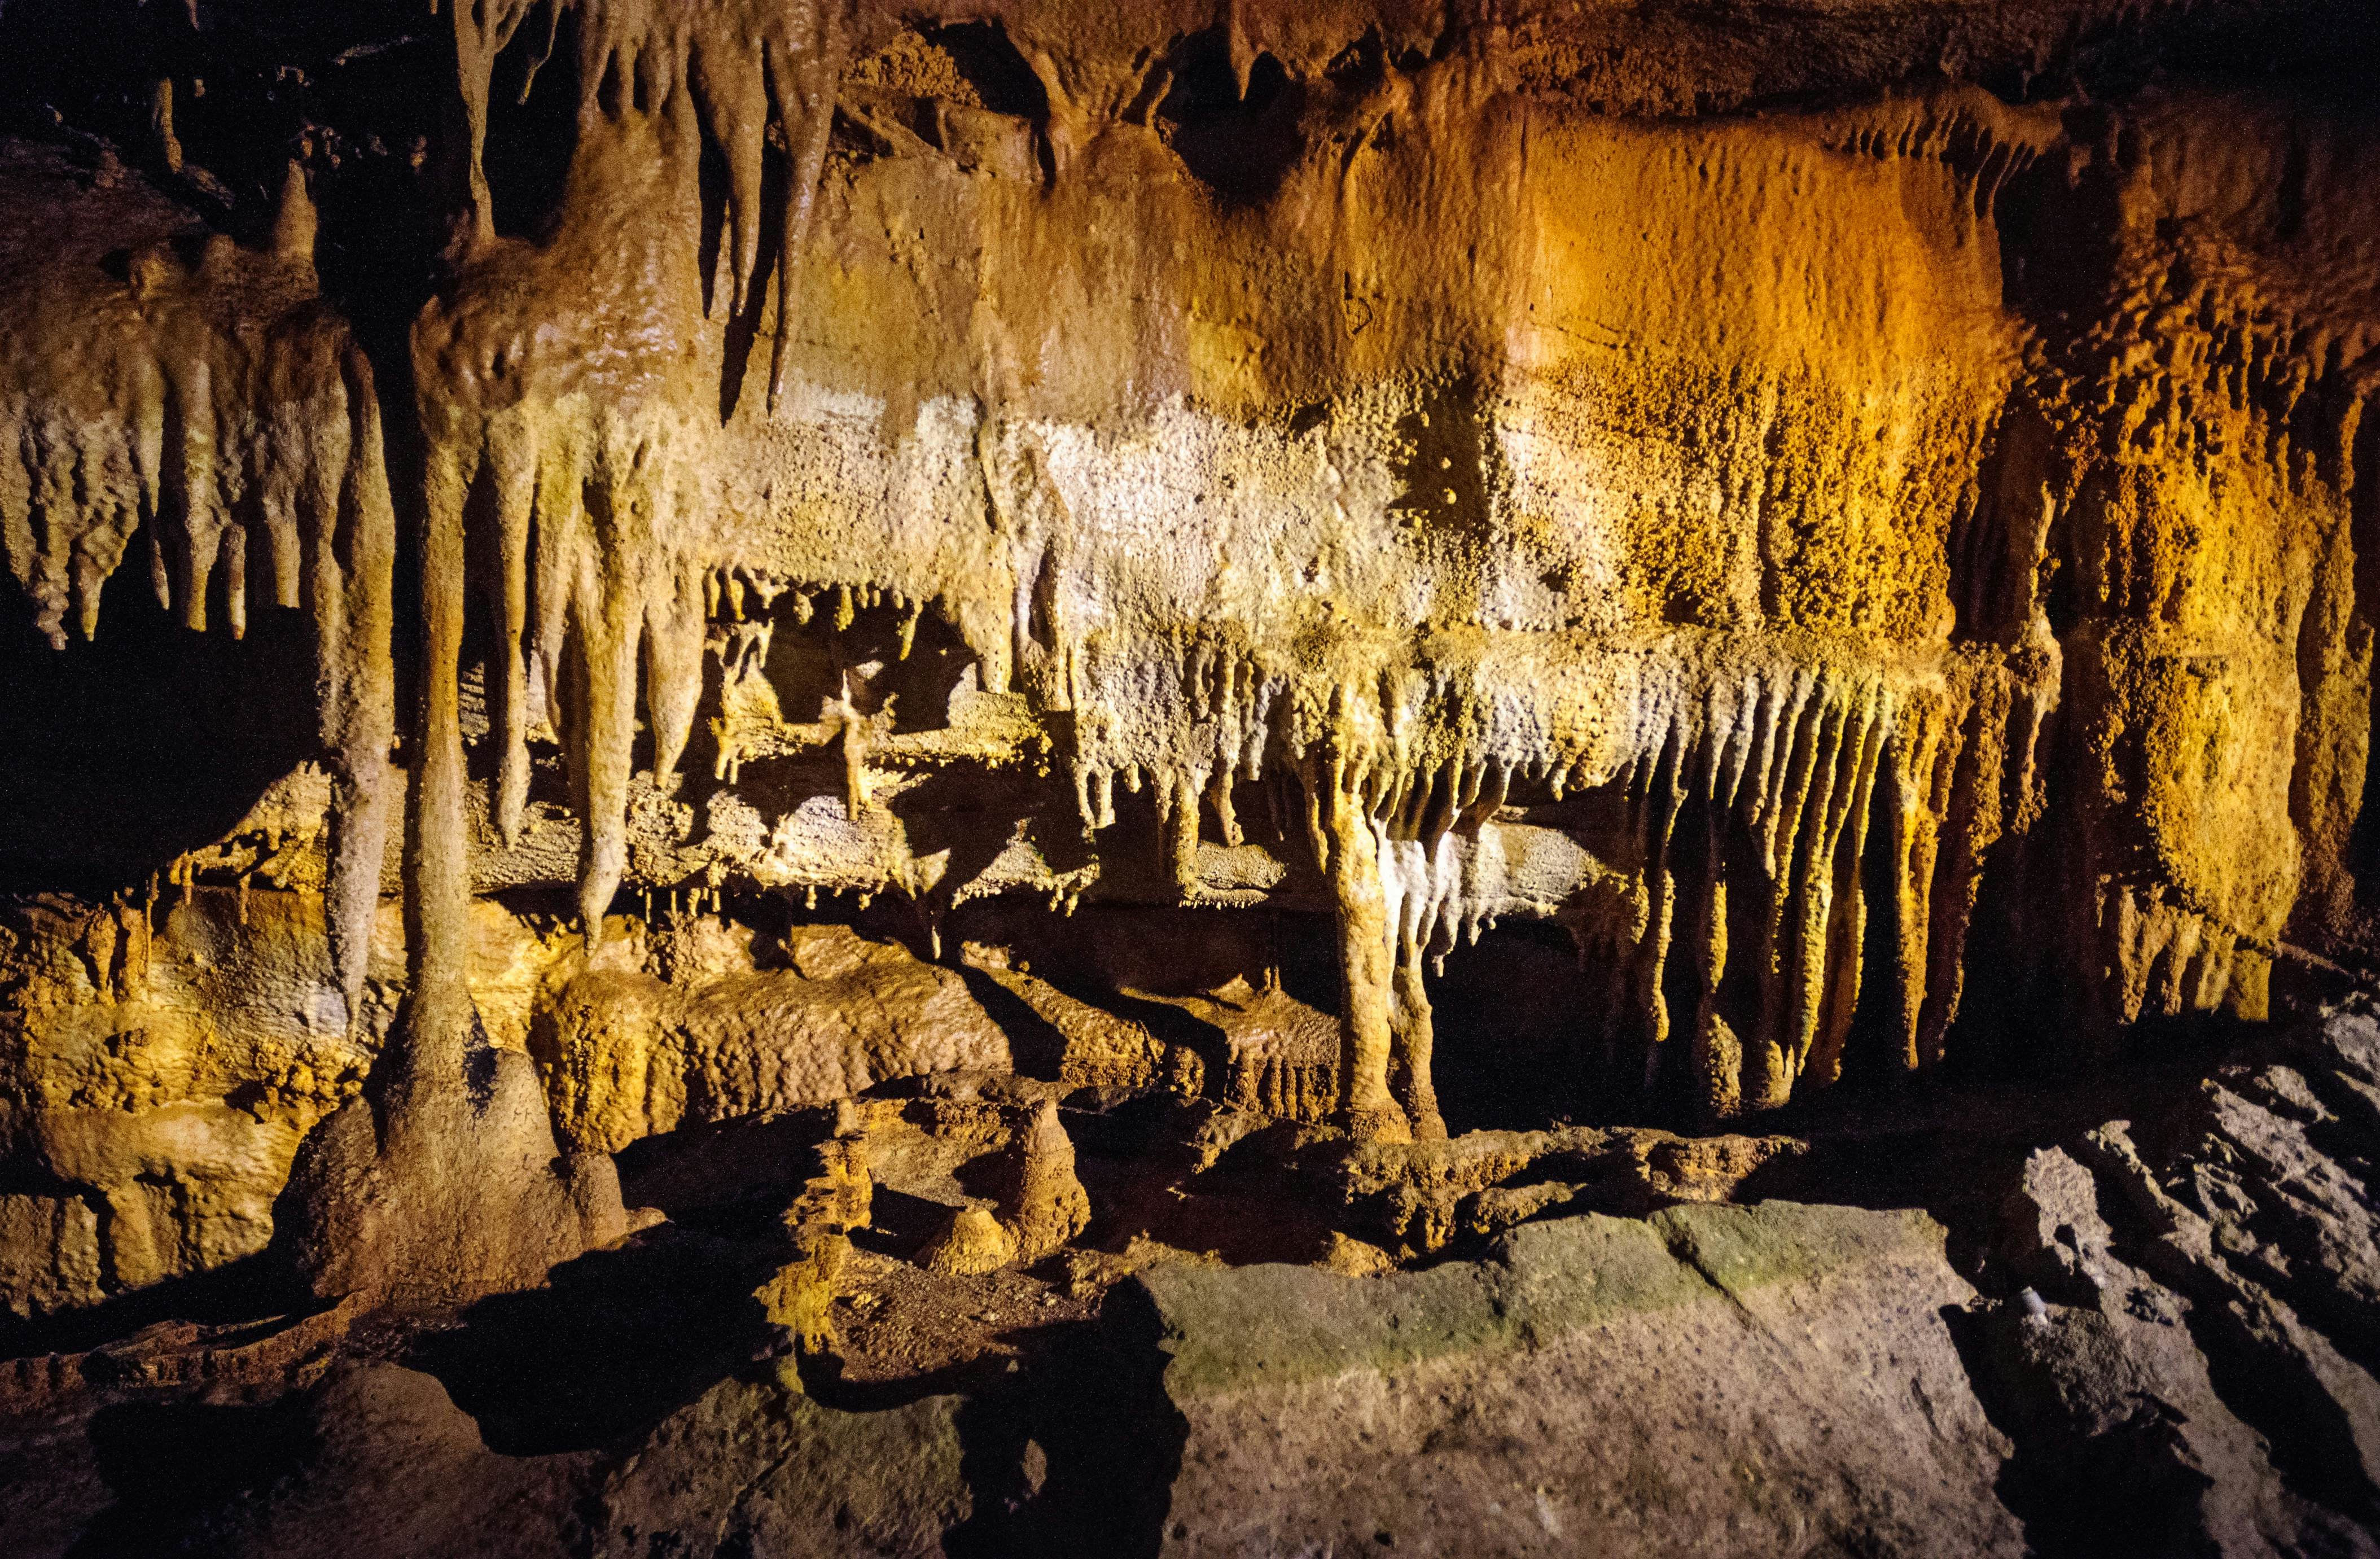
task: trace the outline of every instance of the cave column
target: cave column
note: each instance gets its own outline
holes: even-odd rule
[[[1432,1013],[1424,982],[1421,943],[1409,931],[1399,936],[1393,980],[1392,1030],[1390,1078],[1394,1097],[1409,1119],[1413,1135],[1419,1140],[1443,1139],[1448,1133],[1437,1102],[1431,1070],[1435,1037]]]
[[[1325,861],[1336,913],[1342,980],[1340,1114],[1358,1140],[1409,1140],[1412,1127],[1389,1088],[1390,1061],[1394,1045],[1390,997],[1393,980],[1378,836],[1356,778],[1341,769],[1319,796]]]
[[[470,890],[459,682],[465,596],[464,501],[469,480],[449,447],[434,450],[427,482],[421,570],[424,631],[419,713],[419,763],[412,798],[407,905],[413,952],[410,971],[412,1008],[397,1078],[404,1088],[461,1088],[465,1043],[475,1013],[467,982]]]
[[[1696,970],[1701,990],[1691,1041],[1691,1061],[1696,1083],[1697,1104],[1706,1119],[1726,1119],[1742,1113],[1742,1047],[1739,1037],[1719,1010],[1719,993],[1729,956],[1729,890],[1721,815],[1714,810],[1710,817],[1707,850],[1709,878],[1698,929]]]

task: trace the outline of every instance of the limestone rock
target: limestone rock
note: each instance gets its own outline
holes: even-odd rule
[[[603,1556],[650,1553],[654,1545],[746,1544],[754,1552],[826,1558],[855,1552],[929,1553],[970,1508],[952,1397],[932,1396],[884,1413],[848,1413],[823,1407],[772,1382],[722,1382],[638,1439],[625,1455],[502,1455],[486,1447],[476,1425],[432,1376],[392,1364],[368,1364],[337,1372],[303,1403],[304,1455],[274,1486],[172,1534],[190,1552],[298,1559],[352,1553],[370,1559],[444,1553],[529,1559],[589,1541]]]
[[[1916,1309],[1895,1309],[1867,1349],[1838,1266],[1886,1298],[1964,1303],[1938,1262],[1814,1221],[1805,1272],[1771,1236],[1792,1140],[1574,1124],[1757,1118],[1840,1084],[2111,1061],[2163,1027],[2261,1025],[2370,978],[2380,128],[2357,73],[2380,36],[2358,0],[1557,5],[1548,0],[459,0],[402,27],[368,7],[7,3],[0,61],[0,547],[20,632],[1,637],[0,1047],[0,1307],[41,1325],[283,1256],[317,1296],[446,1307],[538,1283],[626,1230],[614,1160],[691,1126],[771,1125],[917,1078],[902,1170],[948,1208],[991,1152],[1003,1179],[930,1249],[944,1273],[1040,1261],[1088,1232],[1091,1203],[1056,1102],[1079,1087],[1210,1112],[1140,1190],[1257,1223],[1280,1196],[1404,1260],[1504,1247],[1503,1277],[1382,1274],[1347,1311],[1447,1292],[1473,1336],[1480,1285],[1571,1282],[1524,1254],[1580,1236],[1730,1362],[1713,1377],[1624,1304],[1609,1323],[1704,1388],[1694,1433],[1719,1443],[1721,1390],[1753,1392],[1751,1545],[2005,1547],[2007,1525],[1971,1495],[1991,1454]],[[2026,1168],[1973,1321],[2033,1464],[2104,1472],[2178,1544],[2346,1546],[2380,1521],[2380,1246],[2371,1224],[2380,1025],[2358,1008],[2213,1081],[2184,1113],[2082,1133]],[[1545,1455],[1546,1482],[1613,1489],[1620,1516],[1455,1478],[1483,1545],[1651,1539],[1657,1514],[1727,1510],[1713,1476]],[[866,1182],[849,1162],[814,1176],[762,1305],[814,1348]],[[1474,1425],[1340,1370],[1301,1386],[1450,1460]],[[1543,1394],[1508,1358],[1477,1367],[1563,1426],[1597,1403],[1581,1328],[1551,1320]],[[1450,1003],[1442,965],[1485,935],[1537,938],[1531,991]],[[1339,1546],[1439,1518],[1386,1486],[1377,1531],[1320,1494],[1281,1533]],[[1269,1513],[1260,1478],[1200,1438],[1193,1505]],[[1441,1071],[1508,1072],[1527,1117],[1474,1133]],[[355,1414],[433,1424],[426,1392],[351,1380]],[[1910,1405],[1811,1375],[1802,1355],[1911,1377]],[[1876,1497],[1835,1475],[1913,1443],[1916,1474]],[[1499,1010],[1552,1013],[1554,1043],[1517,1059]],[[1792,1403],[1845,1447],[1785,1455]],[[1760,1251],[1750,1288],[1709,1270],[1731,1239]],[[687,1542],[777,1542],[762,1519]]]
[[[1945,1314],[1972,1297],[1943,1258],[1943,1232],[1924,1216],[1771,1203],[1756,1208],[1682,1207],[1640,1222],[1592,1216],[1536,1224],[1512,1233],[1496,1261],[1356,1279],[1305,1268],[1155,1266],[1137,1277],[1166,1335],[1165,1395],[1186,1422],[1164,1553],[1238,1553],[1248,1543],[1349,1552],[1379,1545],[1481,1554],[1737,1553],[1816,1544],[1859,1553],[2026,1553],[2024,1533],[1991,1491],[2008,1447],[1973,1395]]]
[[[2039,1299],[2004,1305],[1992,1316],[1991,1362],[2020,1437],[2016,1488],[2043,1505],[2070,1541],[2130,1541],[2160,1551],[2260,1554],[2304,1550],[2380,1553],[2370,1534],[2380,1462],[2380,1386],[2369,1366],[2380,1332],[2370,1300],[2380,1200],[2374,1198],[2370,1087],[2380,1075],[2380,1023],[2362,1000],[2293,1030],[2207,1081],[2172,1120],[2102,1126],[2070,1147],[2034,1153],[2003,1211],[1999,1253],[2011,1275],[2035,1286]]]
[[[365,1364],[338,1370],[306,1403],[307,1421],[318,1430],[301,1479],[293,1479],[279,1499],[236,1512],[191,1547],[296,1556],[346,1553],[374,1559],[441,1551],[525,1555],[561,1541],[572,1492],[568,1472],[552,1464],[503,1456],[485,1447],[476,1425],[431,1375],[389,1364]]]
[[[102,1296],[103,1261],[97,1216],[80,1198],[35,1195],[0,1196],[0,1293],[5,1293],[8,1309],[19,1317],[95,1303]]]
[[[1649,1128],[1560,1127],[1542,1131],[1475,1131],[1455,1139],[1325,1148],[1305,1155],[1308,1165],[1329,1183],[1333,1198],[1354,1211],[1382,1236],[1425,1252],[1441,1249],[1461,1232],[1483,1236],[1554,1209],[1642,1212],[1676,1203],[1728,1201],[1759,1171],[1802,1153],[1804,1145],[1790,1138],[1722,1135],[1693,1139]]]
[[[1088,1197],[1075,1174],[1075,1149],[1062,1124],[1056,1103],[1046,1099],[1034,1107],[1007,1151],[1003,1167],[1009,1182],[1000,1197],[999,1219],[1014,1238],[1016,1261],[1031,1262],[1056,1250],[1089,1225],[1091,1212]]]
[[[932,1273],[954,1276],[978,1275],[1011,1264],[1018,1259],[1017,1236],[1012,1227],[989,1209],[971,1202],[953,1211],[944,1227],[918,1253],[918,1263]]]
[[[866,940],[844,927],[806,929],[795,968],[685,971],[670,982],[638,972],[589,972],[564,986],[534,1036],[558,1125],[576,1147],[613,1152],[643,1137],[679,1127],[832,1102],[892,1078],[960,1069],[1009,1069],[1010,1042],[955,972],[919,960],[898,944]]]
[[[348,1031],[317,896],[261,887],[242,895],[210,890],[159,907],[19,904],[0,915],[0,982],[13,984],[17,1040],[0,1054],[0,1137],[31,1187],[0,1209],[15,1236],[1,1242],[0,1306],[24,1315],[73,1307],[227,1265],[265,1250],[274,1234],[273,1205],[304,1133],[349,1097],[370,1062],[370,1027]],[[93,962],[68,951],[97,937],[106,942],[108,957]]]
[[[1377,1246],[1339,1234],[1334,1234],[1318,1265],[1330,1272],[1344,1277],[1368,1277],[1395,1270],[1395,1261],[1390,1254]]]

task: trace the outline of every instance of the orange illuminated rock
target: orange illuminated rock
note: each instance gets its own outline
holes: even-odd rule
[[[347,195],[363,128],[212,125],[196,82],[144,78],[128,142],[0,152],[0,544],[44,637],[99,631],[105,582],[130,560],[188,626],[243,627],[263,600],[310,615],[322,800],[308,851],[345,1028],[380,1058],[299,1155],[297,1246],[325,1285],[395,1285],[419,1223],[438,1292],[519,1283],[620,1227],[598,1153],[672,1123],[795,1108],[907,1072],[996,1065],[1012,970],[916,974],[951,1015],[765,1022],[783,970],[664,982],[602,965],[607,925],[655,894],[738,923],[892,913],[924,960],[987,899],[1328,917],[1330,989],[1167,992],[1074,1057],[1117,1086],[1165,1085],[1394,1144],[1446,1135],[1439,961],[1500,923],[1559,927],[1594,985],[1559,1106],[1649,1097],[1716,1119],[1781,1106],[1847,1074],[2101,1047],[2143,1017],[2267,1016],[2277,963],[2330,979],[2357,966],[2371,702],[2367,397],[2380,370],[2374,123],[2360,104],[2227,83],[2095,91],[2065,77],[2083,19],[2151,59],[2178,21],[2118,6],[1848,9],[1819,22],[1377,4],[1096,6],[1022,0],[943,18],[822,0],[449,5],[414,67],[449,113],[406,159],[413,251]],[[486,1029],[471,962],[473,895],[569,887],[589,971],[520,999],[555,1019],[543,1078]],[[7,1217],[39,1235],[23,1293],[87,1293],[91,1214],[39,1190]],[[236,887],[279,853],[225,837],[149,847],[169,884]],[[364,1025],[366,943],[379,896],[401,892],[406,962]],[[409,824],[389,871],[399,686]],[[1018,984],[1026,1006],[1065,1031],[1077,992]],[[100,956],[131,992],[147,930]],[[270,141],[265,174],[208,172]]]

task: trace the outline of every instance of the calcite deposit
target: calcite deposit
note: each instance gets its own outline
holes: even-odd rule
[[[273,1554],[377,1522],[398,1551],[771,1552],[1345,1552],[1365,1542],[1514,1553],[2090,1550],[2094,1481],[2159,1515],[2155,1552],[2368,1552],[2380,1508],[2369,993],[2380,990],[2369,776],[2380,374],[2380,22],[2352,0],[1836,0],[1793,7],[1518,0],[426,0],[334,6],[13,0],[0,18],[0,1407],[28,1421],[103,1426],[244,1391],[261,1457],[160,1504],[57,1452],[59,1542]],[[387,1436],[476,1493],[390,1516],[372,1464]]]

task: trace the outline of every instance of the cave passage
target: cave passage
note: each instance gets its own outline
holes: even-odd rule
[[[234,0],[8,0],[0,16],[0,1528],[26,1553],[2379,1553],[2374,647],[2380,481],[2380,18],[2358,0],[1944,0],[1929,6],[1585,8],[1531,0],[451,0],[275,6]]]

